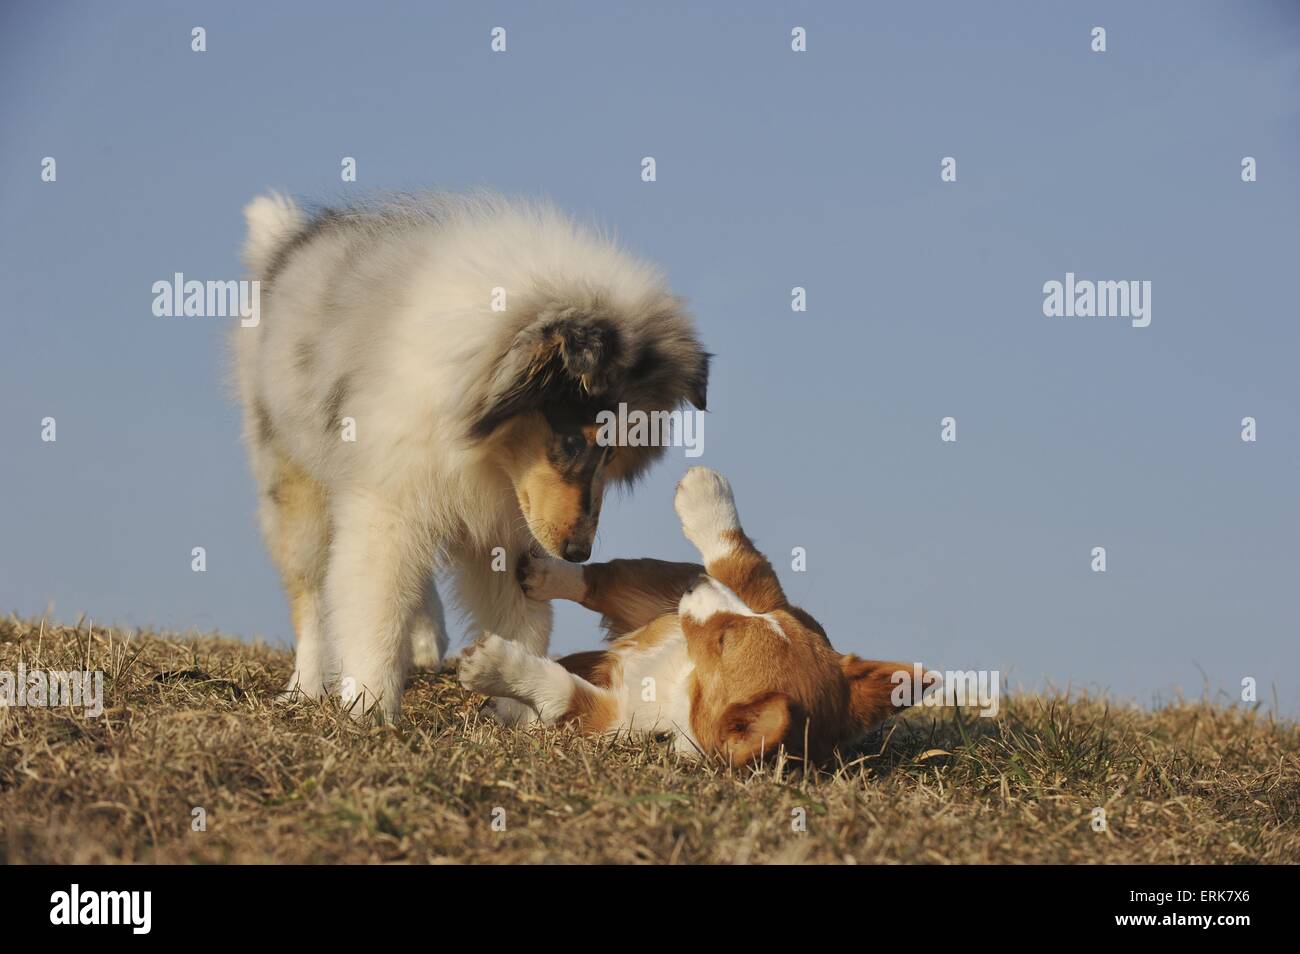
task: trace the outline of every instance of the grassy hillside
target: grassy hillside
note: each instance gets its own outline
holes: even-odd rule
[[[64,709],[0,709],[0,861],[30,862],[1298,862],[1300,853],[1300,729],[1255,712],[1183,703],[1151,712],[1090,701],[1022,697],[1006,700],[997,720],[942,710],[915,711],[888,725],[831,772],[804,775],[792,762],[755,772],[702,765],[670,755],[652,740],[584,740],[564,731],[506,731],[478,717],[479,703],[447,674],[418,674],[406,695],[402,725],[366,729],[330,707],[273,701],[291,666],[289,653],[216,637],[197,638],[49,626],[10,618],[0,622],[0,670],[92,668],[105,671],[105,712],[98,720]],[[1090,825],[1095,807],[1106,809],[1106,831]],[[192,831],[195,807],[204,809],[207,831]]]

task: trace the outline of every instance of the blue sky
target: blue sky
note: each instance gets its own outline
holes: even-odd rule
[[[238,444],[237,408],[223,391],[223,320],[154,318],[151,284],[178,271],[203,280],[237,277],[242,204],[269,186],[328,202],[373,190],[484,187],[552,198],[659,262],[691,305],[715,360],[703,459],[731,478],[747,528],[775,561],[791,596],[823,621],[838,649],[951,669],[1001,669],[1015,684],[1099,689],[1142,702],[1237,689],[1245,675],[1259,680],[1261,701],[1300,713],[1298,321],[1294,284],[1300,212],[1300,10],[1282,3],[715,4],[140,4],[7,3],[0,13],[0,331],[0,609],[109,623],[221,631],[288,641],[288,611],[255,529],[253,487]],[[671,487],[689,463],[677,449],[632,496],[607,502],[596,556],[693,557],[671,513]],[[1044,317],[1042,285],[1070,271],[1084,279],[1152,281],[1152,323]],[[585,610],[562,609],[553,644],[561,652],[593,645],[597,626]],[[357,158],[358,183],[340,182],[341,157]],[[507,28],[508,53],[488,50],[492,27]],[[808,29],[808,52],[790,51],[791,27]],[[207,548],[208,572],[190,571],[191,547]],[[939,441],[942,417],[957,418],[957,443]],[[208,52],[190,51],[191,27],[206,27]],[[808,312],[791,312],[790,289],[808,289]],[[659,181],[641,182],[640,159],[655,156]],[[1241,182],[1242,156],[1257,158],[1258,182]],[[957,158],[957,182],[939,181],[943,156]],[[1107,547],[1107,572],[1091,572],[1092,547]],[[1107,28],[1107,52],[1090,50],[1092,27]],[[1240,420],[1256,417],[1259,440],[1242,442]],[[45,416],[57,419],[57,443],[39,440]],[[789,569],[794,546],[808,551],[806,573]],[[57,159],[57,182],[40,181],[44,156]]]

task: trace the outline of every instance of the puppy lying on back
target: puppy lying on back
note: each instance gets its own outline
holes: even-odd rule
[[[678,485],[674,504],[687,538],[700,550],[704,566],[643,559],[577,566],[548,557],[531,558],[519,571],[522,588],[534,599],[570,599],[602,614],[613,643],[608,648],[550,660],[492,633],[463,654],[459,670],[462,685],[479,693],[521,701],[546,725],[574,724],[589,735],[625,730],[672,735],[677,751],[718,755],[736,765],[765,757],[784,745],[789,752],[820,762],[891,715],[894,672],[920,672],[910,664],[870,661],[836,652],[816,619],[787,601],[771,565],[742,531],[729,484],[720,474],[704,468],[692,468]]]

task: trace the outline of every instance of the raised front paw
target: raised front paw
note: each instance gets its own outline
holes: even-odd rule
[[[557,599],[566,599],[580,602],[586,593],[582,567],[547,555],[524,555],[520,557],[517,569],[517,579],[525,595],[532,599],[542,601]]]
[[[740,525],[731,488],[727,480],[718,472],[702,467],[694,467],[687,471],[677,486],[674,507],[682,523],[684,534],[701,552],[707,562],[731,547],[725,537],[727,531],[739,531]]]
[[[457,679],[464,688],[490,696],[503,695],[506,689],[505,679],[503,670],[513,648],[506,640],[495,634],[487,634],[460,654]]]

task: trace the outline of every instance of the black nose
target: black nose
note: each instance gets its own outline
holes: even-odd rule
[[[591,542],[582,543],[571,540],[566,540],[563,545],[562,552],[563,557],[567,562],[580,563],[584,562],[590,557],[591,551]]]

